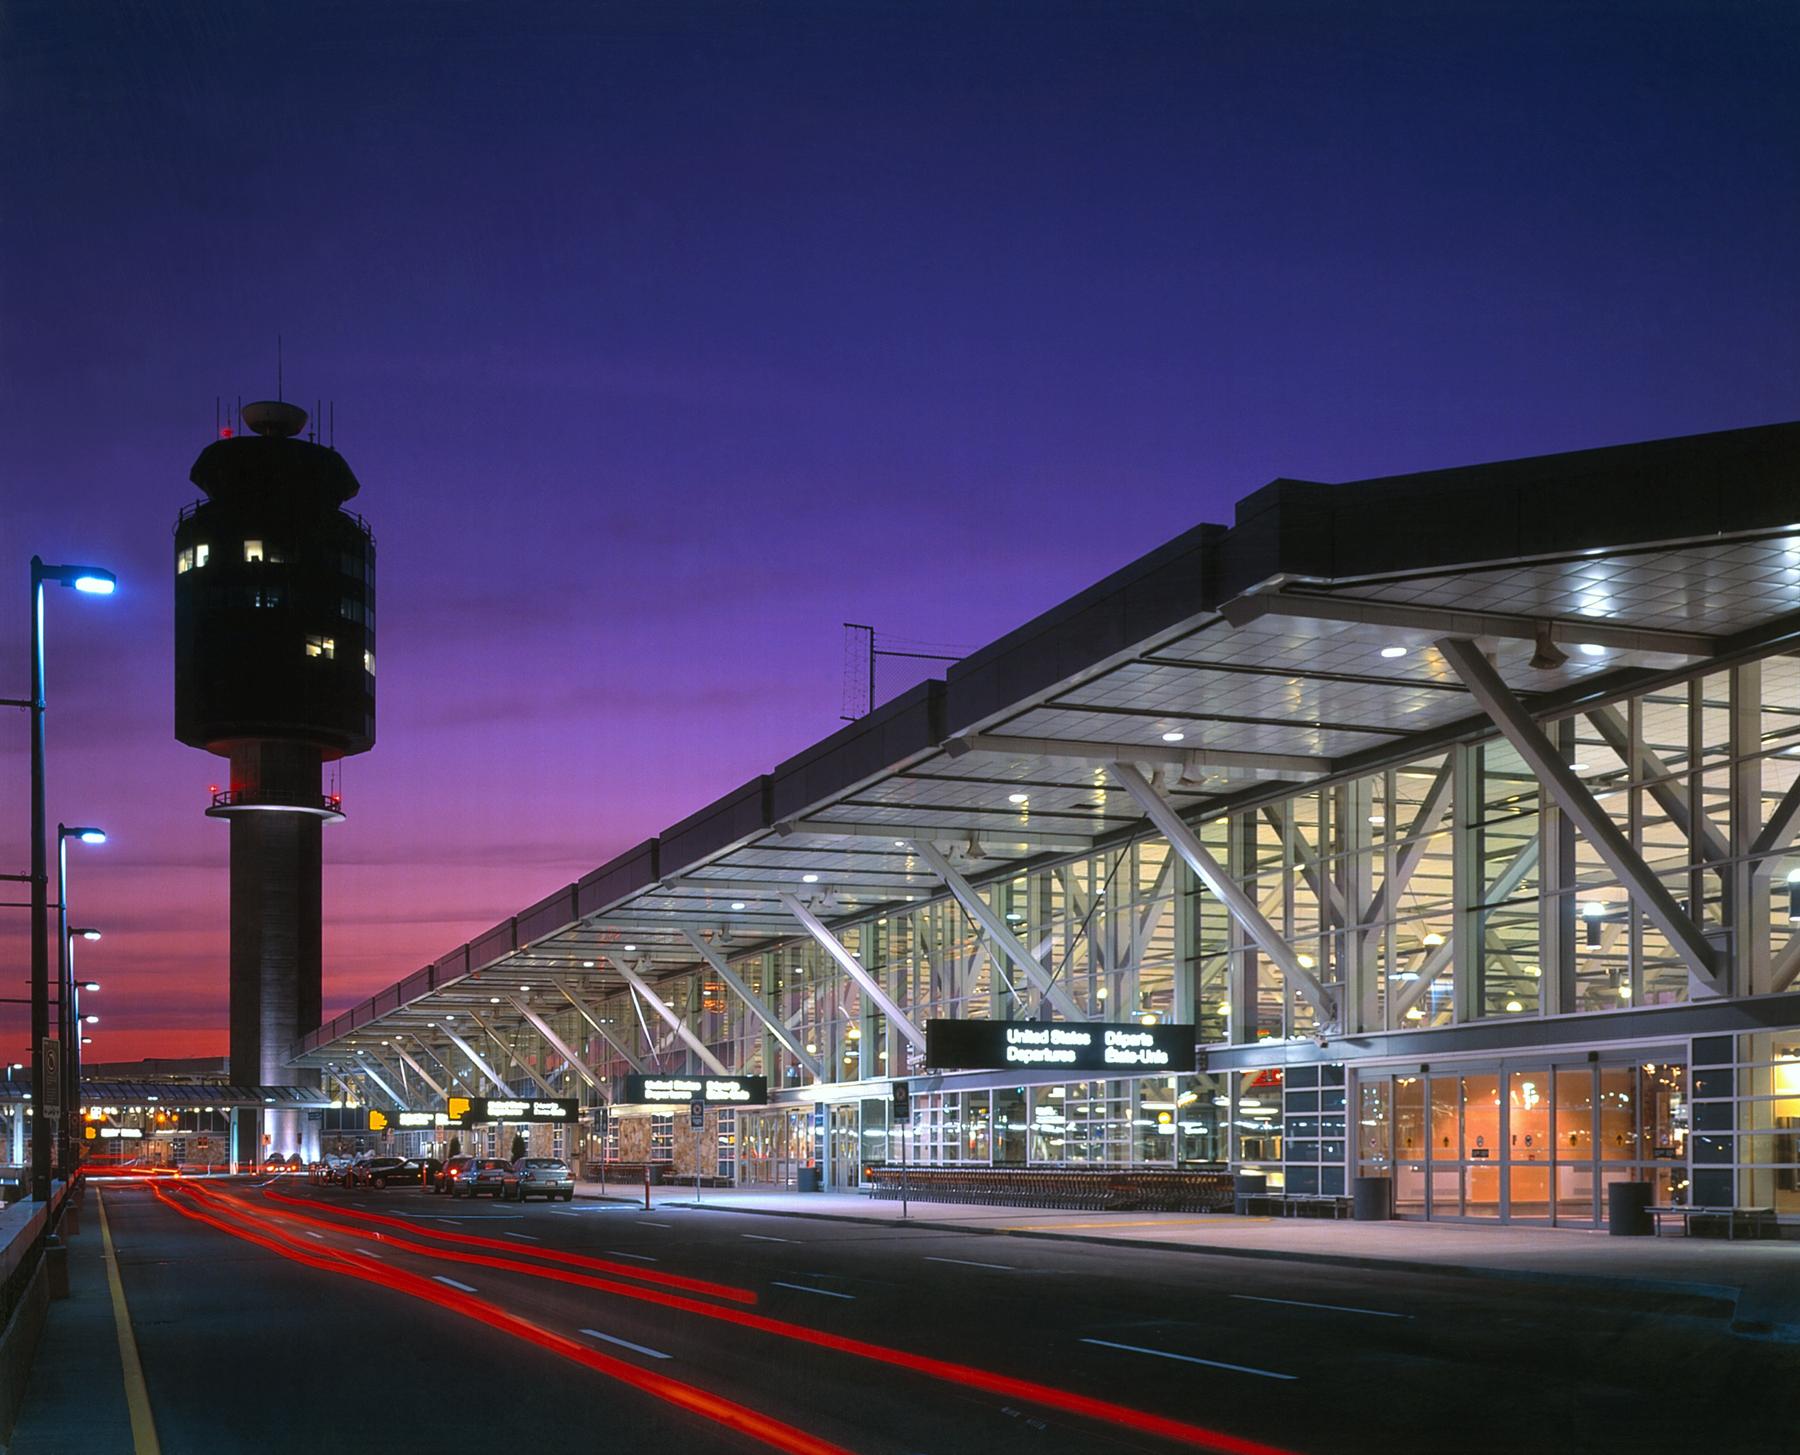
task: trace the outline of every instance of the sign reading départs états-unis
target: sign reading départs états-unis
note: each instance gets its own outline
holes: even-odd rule
[[[580,1120],[581,1112],[579,1102],[571,1098],[541,1099],[469,1098],[469,1104],[459,1120],[464,1128],[491,1122],[532,1123],[576,1122]]]
[[[701,1102],[712,1105],[760,1106],[767,1103],[767,1080],[764,1076],[660,1075],[629,1074],[625,1078],[625,1089],[622,1101],[629,1105],[673,1105]]]
[[[1190,1072],[1194,1069],[1196,1038],[1193,1024],[1150,1024],[1083,1022],[1013,1022],[961,1019],[931,1019],[926,1024],[926,1066],[939,1070],[1032,1069],[1104,1072],[1122,1076]]]

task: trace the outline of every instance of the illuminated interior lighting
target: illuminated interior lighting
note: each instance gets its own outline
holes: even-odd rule
[[[1008,795],[1008,802],[1016,806],[1021,806],[1029,803],[1029,795],[1021,792],[1016,792]]]
[[[1582,654],[1589,657],[1599,657],[1605,655],[1607,648],[1602,645],[1594,643],[1583,643],[1578,645],[1577,650]]]
[[[1161,736],[1162,741],[1169,743],[1175,743],[1184,741],[1185,737],[1185,732],[1178,730],[1170,730],[1162,733]]]
[[[820,877],[817,873],[809,872],[802,875],[802,882],[807,883],[817,883]]]
[[[741,911],[747,908],[746,902],[740,900],[731,902],[730,907],[733,911]]]
[[[1408,651],[1406,647],[1398,645],[1392,645],[1381,648],[1380,656],[1386,659],[1397,659],[1406,656]]]

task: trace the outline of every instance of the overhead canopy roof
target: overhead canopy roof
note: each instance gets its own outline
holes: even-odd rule
[[[275,1107],[284,1110],[322,1108],[331,1105],[331,1094],[314,1087],[261,1087],[179,1081],[82,1080],[80,1105],[181,1110],[198,1108]],[[0,1080],[0,1103],[21,1102],[30,1095],[29,1081],[16,1082]]]
[[[1190,815],[1400,760],[1492,729],[1430,643],[1447,634],[1480,638],[1506,683],[1541,712],[1638,689],[1660,676],[1800,642],[1800,422],[1337,485],[1279,479],[1239,502],[1233,527],[1197,526],[849,726],[531,906],[302,1039],[295,1064],[343,1063],[343,1039],[367,1028],[415,1026],[463,1005],[519,1025],[512,1004],[491,1005],[494,984],[528,985],[543,1008],[567,1006],[543,981],[551,972],[591,1000],[623,987],[613,961],[647,962],[647,975],[690,970],[699,959],[684,930],[723,935],[728,955],[799,932],[778,894],[803,894],[829,919],[944,891],[910,844],[933,842],[975,880],[1045,855],[1066,855],[1144,832],[1139,808],[1104,772],[1114,759],[1154,768],[1165,794]],[[1552,670],[1530,666],[1544,632],[1568,657]]]

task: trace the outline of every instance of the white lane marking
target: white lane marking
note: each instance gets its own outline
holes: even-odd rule
[[[640,1225],[662,1228],[672,1228],[673,1225],[649,1220],[641,1219]]]
[[[1235,1294],[1228,1297],[1240,1300],[1343,1312],[1398,1319],[1412,1319],[1414,1315],[1349,1306],[1343,1306],[1325,1303],[1247,1295]]]
[[[570,1211],[552,1210],[549,1215],[568,1217],[574,1217],[578,1215]]]
[[[307,1235],[319,1240],[323,1240],[323,1235],[315,1231],[307,1230]]]
[[[651,1256],[620,1250],[602,1250],[610,1256],[649,1262],[658,1262],[657,1258]]]
[[[437,1215],[436,1219],[447,1223],[460,1226],[462,1221],[461,1219],[442,1215]]]
[[[927,1255],[924,1261],[931,1261],[949,1264],[953,1264],[1008,1271],[1018,1271],[1016,1266],[952,1258],[931,1256]]]
[[[790,1289],[834,1298],[842,1300],[853,1300],[856,1296],[819,1288],[776,1280],[772,1280],[772,1285]]]
[[[434,1280],[452,1287],[461,1291],[472,1293],[477,1291],[474,1287],[442,1275],[434,1275]]]
[[[1286,1381],[1296,1380],[1298,1376],[1284,1373],[1200,1358],[1173,1352],[1093,1338],[1082,1338],[1083,1343],[1226,1370]]]
[[[664,1352],[589,1328],[584,1328],[579,1331],[594,1338],[635,1351],[655,1359],[668,1359],[672,1356]]]
[[[364,1255],[380,1257],[382,1256],[378,1250],[370,1248],[360,1250]]]
[[[534,1241],[542,1240],[535,1235],[509,1230],[505,1230],[502,1235],[507,1236]]]
[[[764,1241],[780,1243],[797,1244],[800,1240],[768,1235],[742,1234],[742,1237],[749,1240]]]

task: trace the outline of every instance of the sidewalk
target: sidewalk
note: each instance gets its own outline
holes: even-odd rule
[[[104,1266],[97,1189],[88,1188],[79,1233],[68,1240],[69,1297],[50,1304],[43,1336],[35,1357],[17,1423],[4,1455],[103,1455],[134,1450],[112,1305]]]
[[[1613,1238],[1600,1231],[1399,1221],[1375,1222],[1144,1212],[1079,1212],[917,1202],[910,1203],[909,1227],[1006,1236],[1045,1238],[1364,1268],[1540,1282],[1601,1292],[1636,1292],[1692,1299],[1695,1311],[1731,1319],[1736,1332],[1800,1342],[1800,1243],[1667,1237]],[[853,1193],[799,1193],[667,1186],[650,1189],[653,1206],[884,1224],[900,1222],[901,1204]],[[642,1204],[642,1185],[607,1184],[607,1199]],[[578,1197],[600,1198],[599,1184],[577,1183]]]

